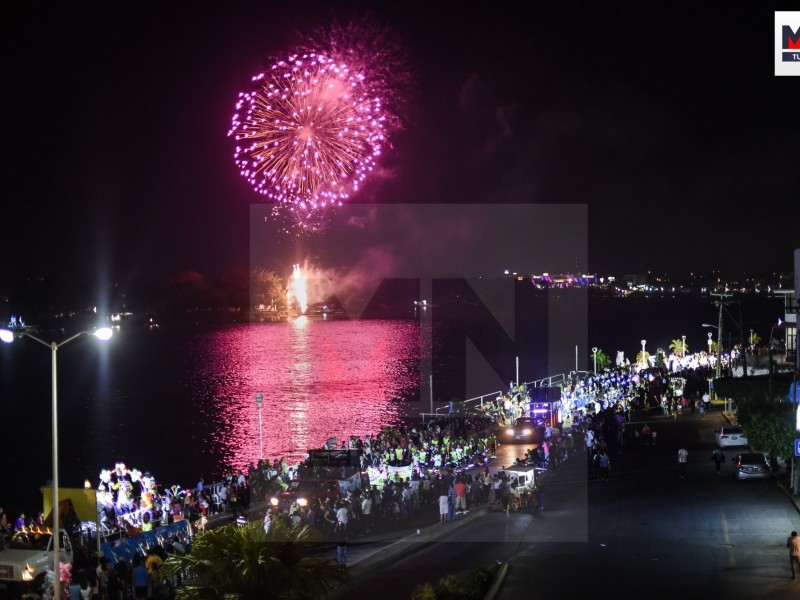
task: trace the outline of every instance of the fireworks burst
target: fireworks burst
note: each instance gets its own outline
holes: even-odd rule
[[[362,74],[322,54],[308,53],[274,63],[270,69],[253,77],[254,90],[240,93],[229,134],[237,142],[234,159],[242,174],[257,192],[305,217],[327,206],[340,204],[358,190],[362,182],[373,169],[382,149],[386,135],[381,99],[369,93]]]

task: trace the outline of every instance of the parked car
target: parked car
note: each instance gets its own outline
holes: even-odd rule
[[[759,479],[771,477],[771,471],[766,457],[763,453],[755,452],[737,454],[735,469],[735,477],[740,480],[749,479]]]
[[[716,443],[718,447],[722,448],[731,447],[744,447],[748,446],[748,441],[741,427],[740,426],[723,426],[715,432]]]

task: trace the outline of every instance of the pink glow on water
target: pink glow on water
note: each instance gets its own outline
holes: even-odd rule
[[[301,459],[307,449],[322,446],[330,436],[343,441],[351,435],[365,436],[402,420],[400,402],[418,382],[419,330],[415,322],[323,320],[301,317],[288,322],[242,325],[207,334],[208,356],[196,356],[197,380],[204,382],[197,401],[198,409],[218,425],[202,451],[225,461],[225,466],[244,469],[259,458],[259,418],[255,395],[260,391],[263,395],[262,429],[264,457],[271,460],[285,456],[291,463]]]

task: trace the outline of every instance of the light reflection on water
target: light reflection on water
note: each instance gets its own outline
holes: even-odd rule
[[[419,377],[419,327],[417,322],[324,320],[302,317],[283,323],[247,324],[201,334],[191,361],[193,370],[191,394],[199,411],[215,426],[202,451],[214,457],[224,466],[245,469],[259,458],[259,415],[255,398],[258,391],[263,394],[262,422],[263,456],[270,459],[285,456],[290,462],[301,459],[307,449],[322,446],[329,437],[336,437],[341,441],[351,435],[364,436],[401,421],[400,402],[414,395]]]

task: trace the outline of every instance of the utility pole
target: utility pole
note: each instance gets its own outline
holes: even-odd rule
[[[732,296],[732,294],[717,293],[719,294],[711,293],[711,295],[720,298],[720,300],[715,301],[715,305],[719,307],[718,328],[717,356],[715,377],[717,379],[721,378],[721,368],[722,346],[723,311],[723,307],[727,304],[722,298],[728,298]]]
[[[742,319],[742,315],[741,302],[737,300],[737,304],[739,309],[738,315],[739,319],[740,338],[741,352],[742,360],[743,378],[748,378],[747,367],[747,346],[745,346],[744,337],[744,332]],[[752,333],[751,336],[752,339]]]

